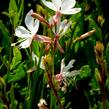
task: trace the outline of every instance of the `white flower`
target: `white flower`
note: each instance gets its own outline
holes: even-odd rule
[[[74,8],[74,7],[76,3],[76,1],[74,0],[52,0],[52,2],[46,1],[47,0],[42,0],[43,3],[49,8],[55,11],[56,12],[58,12],[62,14],[69,14],[67,15],[71,14],[75,14],[79,12],[80,12],[81,8]]]
[[[41,98],[39,104],[38,102],[38,107],[40,107],[44,105],[47,106],[47,104],[45,100],[46,99]]]
[[[61,64],[61,69],[60,74],[58,74],[55,76],[57,81],[60,82],[61,85],[62,81],[67,83],[67,79],[71,77],[73,77],[79,74],[80,72],[77,70],[69,71],[72,67],[73,69],[73,65],[75,61],[76,60],[72,60],[68,63],[69,64],[65,66],[64,59],[62,59]]]
[[[63,21],[58,23],[56,29],[54,26],[53,28],[53,32],[56,34],[61,36],[64,35],[64,34],[68,29],[70,26],[72,22],[70,21],[68,22],[66,18],[64,21],[63,19]]]
[[[54,43],[56,49],[57,47],[61,53],[64,53],[64,51],[60,44],[58,39],[59,39],[63,36],[70,26],[72,22],[70,20],[69,23],[66,19],[61,22],[59,21],[56,26],[57,27],[53,27],[52,29],[55,35],[54,39]],[[50,18],[50,20],[51,20],[51,19]]]
[[[28,29],[26,29],[26,28],[22,26],[18,26],[15,30],[15,36],[19,37],[20,38],[21,38],[20,42],[21,42],[19,45],[20,48],[26,48],[30,46],[34,37],[38,30],[39,26],[39,21],[36,19],[35,21],[34,19],[31,15],[33,12],[33,10],[30,10],[27,14],[25,18],[25,25],[26,25]]]

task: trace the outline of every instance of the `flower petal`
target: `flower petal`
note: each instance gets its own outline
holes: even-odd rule
[[[32,53],[32,58],[34,62],[37,61],[36,63],[38,64],[39,60],[38,56],[33,52]]]
[[[25,23],[27,27],[30,31],[32,33],[34,29],[34,19],[31,15],[33,12],[33,10],[30,10],[27,14],[25,18]]]
[[[35,32],[36,34],[39,28],[39,20],[36,19],[33,26],[32,33],[34,36]]]
[[[60,73],[64,72],[63,71],[64,66],[65,68],[64,57],[61,62],[61,69]]]
[[[75,61],[76,60],[71,60],[68,64],[68,65],[63,68],[63,72],[68,72],[70,68],[71,69],[72,68]]]
[[[65,33],[68,29],[72,23],[71,21],[67,23],[62,32],[61,35],[65,34]]]
[[[57,11],[57,9],[55,5],[51,2],[43,0],[41,1],[49,8],[55,11]]]
[[[69,15],[70,14],[75,14],[81,11],[81,8],[75,8],[71,9],[65,10],[63,11],[62,9],[61,13],[68,15],[67,14]]]
[[[15,30],[15,36],[23,38],[27,38],[32,36],[31,35],[27,29],[26,29],[22,26],[18,26]]]
[[[32,41],[32,40],[33,39],[29,38],[27,39],[21,43],[19,45],[20,48],[27,48],[31,45]]]
[[[67,20],[66,19],[64,20],[60,23],[59,29],[59,33],[61,33],[64,29],[67,23]]]
[[[75,6],[76,2],[75,0],[63,0],[61,7],[62,12],[63,11],[73,8]]]
[[[44,70],[45,70],[44,61],[43,63],[44,56],[41,57],[40,68]]]
[[[61,0],[52,0],[53,3],[57,9],[58,11],[60,9],[62,2]]]
[[[66,77],[73,77],[81,73],[80,72],[79,70],[74,70],[65,74]]]

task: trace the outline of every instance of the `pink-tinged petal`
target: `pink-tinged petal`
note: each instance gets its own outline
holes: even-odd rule
[[[27,39],[21,43],[19,45],[20,48],[27,48],[31,45],[32,41],[32,40],[33,39],[29,38]]]
[[[31,32],[33,32],[34,27],[35,23],[34,25],[34,19],[31,15],[33,12],[33,10],[30,10],[27,14],[25,18],[25,23],[27,27],[30,31]]]
[[[62,53],[64,53],[64,51],[59,42],[57,40],[56,43],[56,48],[58,48],[58,50]]]
[[[55,11],[57,11],[57,9],[55,5],[51,2],[44,0],[41,1],[49,8]]]
[[[71,14],[75,14],[81,11],[81,8],[72,8],[74,9],[70,9],[63,11],[60,12],[67,15]]]
[[[57,9],[58,11],[60,9],[62,2],[61,0],[52,0],[53,3]]]
[[[75,0],[63,0],[61,7],[61,11],[63,11],[73,8],[75,6],[76,2]]]
[[[35,34],[33,38],[35,40],[46,43],[51,43],[51,38],[41,35]]]
[[[53,17],[54,24],[58,24],[60,20],[60,18],[62,14],[61,13],[57,11],[55,15]]]
[[[63,79],[62,74],[57,74],[56,73],[55,78],[58,82],[61,82]]]
[[[28,30],[27,30],[22,26],[18,26],[15,30],[15,36],[22,38],[26,38],[31,37],[31,35]]]

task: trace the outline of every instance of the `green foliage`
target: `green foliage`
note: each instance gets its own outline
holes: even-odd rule
[[[91,15],[89,16],[85,19],[89,21],[89,27],[87,28],[91,29],[95,29],[96,30],[95,35],[94,35],[96,40],[98,40],[102,41],[102,32],[98,25],[96,23]]]
[[[22,20],[18,20],[24,18],[22,17],[23,15],[24,6],[23,8],[24,0],[19,0],[17,1],[21,3],[20,4],[18,7],[16,0],[10,0],[9,5],[9,12],[5,12],[5,11],[2,13],[8,16],[13,27],[14,30],[15,28],[19,23],[20,25]]]
[[[13,57],[11,66],[11,70],[16,68],[21,62],[22,60],[22,56],[18,48],[16,47],[14,47],[13,50]]]
[[[50,101],[51,99],[50,104],[50,109],[57,109],[58,108],[55,96],[54,95],[51,91],[50,93]]]
[[[14,92],[13,83],[12,86],[10,90],[10,96],[11,100],[10,109],[16,109],[17,107],[18,102],[17,101],[15,98]]]
[[[11,71],[9,75],[7,75],[8,77],[7,76],[7,81],[8,83],[13,82],[19,81],[23,78],[26,77],[26,74],[24,70],[23,64],[20,64],[15,70],[14,69],[12,73]]]
[[[0,27],[2,39],[2,47],[4,48],[5,52],[5,53],[7,56],[8,57],[10,53],[9,54],[10,50],[10,43],[11,45],[9,34],[10,36],[9,31],[5,26],[1,20],[0,21]]]
[[[91,70],[89,66],[87,65],[83,66],[82,67],[80,70],[80,78],[83,79],[87,78],[91,76]]]
[[[47,105],[42,105],[52,109],[62,109],[61,104],[66,109],[74,109],[78,108],[85,109],[109,109],[109,76],[108,72],[109,68],[109,42],[108,40],[109,34],[108,30],[109,26],[107,22],[109,22],[104,15],[105,15],[101,7],[103,2],[98,0],[77,1],[77,7],[81,7],[83,9],[78,14],[68,15],[61,15],[61,21],[67,18],[68,22],[72,21],[71,25],[64,35],[57,38],[56,35],[60,34],[52,30],[53,28],[58,29],[58,26],[56,22],[52,25],[53,27],[47,25],[50,21],[49,17],[53,17],[52,22],[54,22],[55,17],[59,17],[55,15],[56,12],[52,11],[43,5],[42,1],[38,0],[32,0],[28,2],[28,0],[20,0],[10,0],[7,9],[3,10],[0,22],[0,109],[34,109],[38,108],[38,104],[41,98],[45,98]],[[31,46],[25,49],[20,49],[17,45],[22,42],[17,42],[14,47],[10,45],[18,40],[15,36],[15,28],[20,25],[24,25],[25,16],[30,9],[31,8],[35,10],[40,15],[38,19],[41,20],[40,23],[39,29],[37,34],[48,38],[48,37],[52,40],[49,44],[42,41],[43,37],[40,38],[35,40],[32,35],[33,40]],[[74,70],[81,73],[71,78],[70,79],[70,75],[67,79],[68,73]],[[66,63],[70,62],[70,60],[74,59],[73,67],[71,64],[66,67],[61,62],[64,57]],[[83,107],[79,107],[80,104],[78,98],[83,100],[84,103]],[[96,45],[97,41],[103,44],[103,49]],[[56,41],[58,41],[60,45],[63,49],[65,53],[62,53]],[[37,62],[33,59],[32,52],[36,55],[38,59]],[[103,51],[103,55],[100,62],[96,62],[97,57],[101,57]],[[45,69],[41,69],[41,64],[46,65]],[[95,32],[91,35],[90,31],[95,28]],[[70,65],[71,70],[67,71],[66,70]],[[60,74],[57,81],[56,76],[57,74]],[[62,66],[64,66],[64,71],[62,70]],[[74,41],[79,38],[81,40]],[[76,106],[73,104],[79,104]],[[103,63],[106,61],[106,64]],[[84,101],[85,97],[86,101]]]
[[[0,109],[4,109],[3,105],[0,101]]]

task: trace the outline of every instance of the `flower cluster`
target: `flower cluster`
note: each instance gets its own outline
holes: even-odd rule
[[[74,7],[76,3],[76,1],[74,0],[52,0],[52,2],[44,0],[41,1],[45,4],[44,5],[51,9],[55,11],[55,15],[50,18],[51,19],[49,23],[47,22],[46,21],[43,17],[39,15],[34,13],[33,10],[30,10],[27,14],[25,18],[25,24],[27,28],[26,30],[26,28],[22,26],[18,26],[15,30],[15,36],[19,37],[21,39],[16,43],[20,43],[19,46],[21,48],[27,48],[31,45],[32,41],[32,40],[36,40],[41,42],[48,43],[54,42],[54,46],[55,44],[57,49],[58,48],[63,54],[64,51],[60,45],[58,41],[59,36],[62,36],[67,30],[71,24],[71,20],[69,23],[66,19],[61,22],[61,15],[63,14],[67,14],[67,15],[71,14],[75,14],[79,12],[80,12],[81,8],[74,8]],[[40,35],[37,34],[39,27],[39,22],[43,22],[45,23],[53,26],[52,30],[54,33],[54,39],[52,42],[51,38],[46,36]],[[34,16],[35,18],[35,19],[33,18]],[[13,43],[12,45],[14,45]]]
[[[63,60],[62,58],[61,65],[61,69],[59,74],[55,75],[55,79],[58,81],[61,86],[62,82],[64,83],[68,83],[68,81],[67,81],[69,77],[70,77],[70,78],[75,76],[79,74],[80,72],[81,71],[77,70],[70,71],[71,68],[73,68],[73,63],[74,65],[75,60],[72,59],[68,64],[68,65],[65,66],[64,58]]]
[[[21,26],[16,27],[15,32],[15,36],[19,37],[20,39],[19,41],[14,44],[18,44],[19,48],[27,48],[32,45],[31,44],[33,40],[38,41],[42,43],[46,43],[46,48],[50,50],[51,44],[54,52],[55,49],[57,49],[62,53],[64,53],[64,49],[61,46],[59,42],[59,40],[66,32],[70,26],[72,22],[67,20],[68,19],[61,20],[61,16],[64,15],[68,15],[75,14],[81,11],[81,8],[74,8],[76,1],[74,0],[53,0],[50,2],[51,1],[42,0],[43,4],[52,10],[55,11],[55,14],[48,19],[50,20],[47,20],[43,17],[40,15],[36,13],[31,10],[28,12],[25,18],[25,24],[27,28],[27,30],[25,27]],[[67,78],[70,77],[72,77],[80,73],[76,70],[72,71],[68,71],[73,67],[73,62],[74,64],[75,60],[71,60],[68,64],[69,65],[65,66],[64,59],[62,59],[61,66],[61,68],[60,73],[55,76],[56,80],[61,83],[63,82],[67,82]],[[52,32],[53,34],[54,35],[50,37],[49,35],[47,36],[37,34],[39,28],[40,22],[41,22],[45,23]],[[39,61],[38,57],[33,53],[32,54],[32,58],[35,62],[35,60]],[[46,69],[44,65],[43,66],[41,61],[41,63],[40,69],[41,67],[44,71]],[[14,45],[13,43],[12,45]]]

